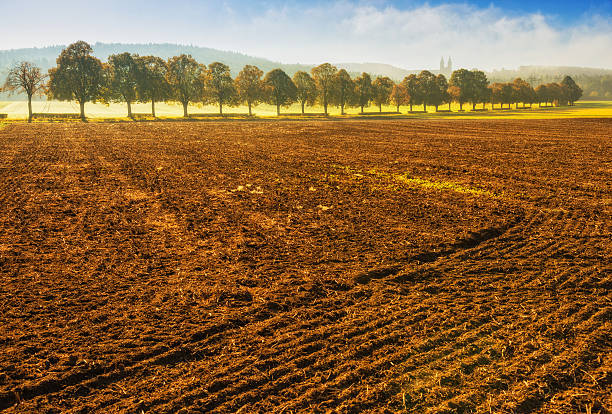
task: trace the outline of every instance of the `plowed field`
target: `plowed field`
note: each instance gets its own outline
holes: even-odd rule
[[[495,121],[182,122],[106,124],[9,124],[0,132],[0,412],[17,413],[329,412],[500,413],[609,413],[612,409],[612,120]]]

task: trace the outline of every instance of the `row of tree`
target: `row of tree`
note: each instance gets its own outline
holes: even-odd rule
[[[359,107],[362,111],[373,102],[382,113],[382,106],[392,103],[399,113],[401,105],[409,105],[412,113],[414,105],[422,105],[425,112],[429,106],[438,106],[458,102],[462,111],[465,103],[471,103],[473,109],[479,104],[491,103],[496,104],[541,103],[572,104],[580,98],[582,91],[569,76],[560,84],[539,85],[536,89],[520,78],[511,83],[495,83],[490,85],[483,71],[461,69],[453,72],[449,81],[443,74],[435,75],[428,71],[410,75],[397,84],[387,77],[379,76],[373,80],[369,74],[363,73],[354,79],[344,70],[327,63],[314,67],[310,73],[298,70],[291,79],[282,69],[275,69],[265,74],[256,66],[246,65],[234,80],[229,67],[219,61],[204,66],[188,55],[175,56],[167,61],[155,56],[141,56],[124,53],[109,56],[107,64],[92,56],[92,47],[81,40],[63,50],[57,60],[57,66],[46,75],[35,65],[25,62],[15,65],[9,74],[3,89],[10,92],[23,91],[28,97],[29,121],[32,117],[32,96],[45,93],[51,99],[79,102],[81,118],[85,117],[84,107],[86,102],[127,102],[128,117],[132,117],[132,104],[136,102],[151,102],[154,117],[156,102],[170,101],[181,103],[187,118],[189,103],[213,103],[219,105],[219,113],[223,114],[223,107],[247,104],[250,116],[254,105],[264,102],[275,105],[279,115],[281,107],[298,102],[304,114],[306,105],[320,104],[327,116],[329,106],[338,106],[343,115],[346,107]]]
[[[535,89],[528,83],[520,78],[515,79],[512,83],[494,83],[490,85],[491,101],[492,104],[500,104],[502,108],[506,103],[510,109],[511,104],[515,104],[518,109],[518,104],[522,103],[524,108],[526,104],[531,105],[535,103],[549,105],[562,105],[566,104],[573,105],[582,95],[582,89],[575,83],[571,77],[566,76],[561,83],[551,83],[539,85]]]

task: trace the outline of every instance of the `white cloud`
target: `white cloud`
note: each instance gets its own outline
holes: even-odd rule
[[[441,55],[452,57],[456,67],[491,69],[524,65],[568,65],[612,68],[612,18],[594,15],[584,16],[573,27],[559,27],[552,17],[537,13],[508,15],[505,11],[494,7],[480,8],[464,3],[451,3],[435,6],[427,4],[400,9],[383,0],[345,0],[317,1],[310,6],[278,0],[269,0],[265,3],[240,0],[226,0],[215,2],[188,0],[174,4],[159,0],[135,0],[126,4],[123,0],[111,0],[93,16],[89,7],[76,0],[66,0],[51,11],[48,6],[33,9],[31,26],[25,32],[18,20],[5,22],[0,28],[0,48],[41,46],[51,44],[65,44],[81,39],[92,42],[164,42],[190,44],[241,52],[288,63],[351,62],[375,62],[388,63],[409,69],[436,68]],[[20,2],[11,2],[6,6],[10,15],[20,15]],[[56,13],[55,18],[48,18],[48,13]]]
[[[239,37],[245,36],[245,41],[224,41],[226,47],[287,62],[356,61],[373,61],[395,64],[407,68],[435,67],[441,55],[451,55],[456,65],[487,69],[525,65],[562,65],[612,67],[612,21],[595,15],[573,27],[559,28],[552,25],[549,18],[541,14],[528,14],[508,17],[499,9],[492,7],[483,9],[463,4],[450,4],[438,6],[425,5],[406,10],[388,6],[357,5],[347,1],[338,1],[325,6],[317,6],[306,9],[285,7],[279,10],[269,10],[252,20],[251,30],[238,29]]]

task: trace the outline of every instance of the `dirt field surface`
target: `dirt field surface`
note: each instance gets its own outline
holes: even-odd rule
[[[392,121],[70,124],[9,124],[0,130],[0,409],[9,413],[339,412],[484,413],[609,413],[612,409],[612,120]]]

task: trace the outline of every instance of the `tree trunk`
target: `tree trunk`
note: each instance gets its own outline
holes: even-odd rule
[[[382,110],[382,103],[380,103],[379,106],[379,111],[381,114]]]
[[[80,107],[80,116],[83,121],[85,121],[85,113],[84,109],[85,107],[85,103],[84,101],[80,101],[79,103]]]
[[[278,104],[276,105],[277,109],[277,116],[281,115],[280,114],[280,104]]]
[[[153,118],[156,118],[155,107],[155,101],[156,100],[152,99],[152,114]]]
[[[32,121],[32,112],[32,95],[28,95],[28,112],[29,110],[28,122],[31,123]]]
[[[427,104],[425,103],[423,103],[423,109],[426,114],[427,111]]]
[[[249,116],[252,116],[252,105],[250,101],[248,103]]]
[[[184,116],[186,119],[188,116],[188,102],[183,102]]]
[[[127,103],[128,113],[128,118],[132,118],[133,117],[131,107],[131,103],[128,99]]]
[[[436,103],[435,108],[435,112],[438,112],[438,106]]]
[[[448,110],[451,111],[451,102],[449,102],[448,105]]]
[[[364,111],[364,107],[365,106],[361,105],[361,113],[365,112]]]
[[[460,111],[462,111],[462,107],[463,103],[461,101],[459,102],[460,106]]]
[[[303,116],[305,113],[305,101],[302,101],[301,106],[301,112]]]
[[[397,112],[400,112],[400,104],[397,104]]]
[[[410,112],[413,112],[413,105],[414,104],[410,103]]]
[[[472,111],[476,110],[475,109],[476,103],[474,102],[472,102]]]
[[[223,115],[223,109],[222,102],[220,99],[219,104],[220,115]]]
[[[328,108],[327,101],[324,101],[324,113],[326,117],[328,114]]]
[[[344,110],[344,103],[342,103],[341,106],[341,115],[345,115]]]

